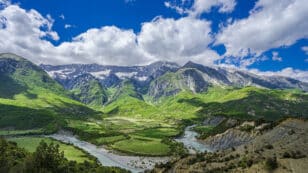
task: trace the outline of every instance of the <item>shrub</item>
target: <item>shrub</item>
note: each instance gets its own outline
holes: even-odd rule
[[[250,159],[249,160],[248,159],[246,163],[248,167],[251,167],[253,163],[253,161],[254,160]]]
[[[269,144],[268,144],[264,146],[266,149],[273,149],[274,148],[273,145]]]
[[[278,165],[276,157],[270,157],[266,159],[265,164],[265,169],[269,170],[270,171],[274,170],[279,167],[278,166]]]
[[[283,153],[283,158],[291,158],[291,157],[290,153],[286,152]]]

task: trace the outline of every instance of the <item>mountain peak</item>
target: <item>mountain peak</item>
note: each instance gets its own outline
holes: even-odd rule
[[[22,57],[12,53],[0,53],[0,58],[13,59],[18,61],[22,60],[26,60],[26,59]]]
[[[180,67],[179,66],[177,63],[168,61],[158,61],[154,62],[148,65],[149,66],[166,66],[176,68]]]
[[[196,63],[192,61],[188,61],[182,68],[198,68],[196,69],[201,68],[207,67],[206,66]]]

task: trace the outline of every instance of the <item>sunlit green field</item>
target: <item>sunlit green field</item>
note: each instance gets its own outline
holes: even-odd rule
[[[17,137],[15,138],[8,138],[9,141],[12,141],[17,143],[18,147],[25,148],[25,150],[26,150],[30,152],[34,152],[41,141],[43,140],[48,143],[54,142],[52,143],[57,144],[60,146],[60,151],[63,151],[65,156],[68,160],[71,160],[81,163],[85,161],[91,161],[90,157],[83,151],[71,145],[65,144],[49,138],[41,137]]]
[[[69,120],[68,123],[69,128],[75,129],[83,139],[91,142],[97,145],[106,145],[111,148],[125,153],[139,155],[157,156],[168,155],[170,151],[170,145],[162,142],[162,139],[167,138],[172,138],[180,133],[180,129],[160,121],[155,121],[148,119],[139,119],[120,117],[113,117],[111,118],[106,118],[102,121],[97,122],[93,121],[84,122],[84,121]]]
[[[166,153],[170,152],[170,149],[168,145],[163,143],[162,143],[160,139],[153,138],[149,138],[134,136],[133,135],[131,139],[130,139],[117,142],[111,146],[113,147],[111,148],[117,149],[117,150],[129,153],[143,155],[148,155],[155,156],[166,155]]]
[[[173,145],[165,139],[172,139],[177,136],[183,131],[184,123],[188,122],[193,123],[201,122],[203,118],[209,115],[213,116],[218,115],[229,117],[248,119],[253,118],[262,118],[272,120],[278,119],[284,116],[289,116],[284,109],[280,109],[282,104],[292,115],[301,116],[302,112],[307,112],[307,94],[303,94],[295,91],[277,90],[270,90],[251,87],[242,88],[242,89],[214,87],[203,93],[193,93],[188,91],[184,91],[175,96],[165,97],[153,103],[149,98],[145,101],[136,98],[126,94],[120,95],[117,101],[111,103],[100,109],[104,111],[97,116],[80,117],[70,116],[55,116],[53,111],[38,110],[31,108],[32,113],[26,116],[37,117],[36,121],[32,121],[28,118],[23,118],[23,112],[29,112],[29,110],[24,110],[19,107],[13,108],[9,106],[2,106],[2,110],[9,111],[15,116],[6,116],[2,117],[0,124],[10,127],[12,122],[21,129],[27,129],[32,126],[32,130],[18,130],[12,131],[0,130],[0,135],[18,135],[25,134],[40,133],[40,126],[48,127],[46,122],[51,122],[57,120],[61,123],[63,129],[74,132],[81,139],[92,143],[96,145],[104,145],[110,148],[126,153],[137,155],[148,155],[153,156],[170,155],[174,150]],[[64,103],[54,95],[47,96],[41,93],[39,98],[44,96],[49,99],[40,99],[47,101],[43,103],[34,102],[21,106],[33,107],[36,103],[41,108],[48,106],[51,103],[60,105]],[[212,127],[198,126],[194,129],[206,136],[218,130]],[[16,95],[15,100],[7,99],[13,102],[20,102],[24,104],[27,102],[20,95]],[[28,119],[27,124],[22,121],[16,121],[22,119]],[[248,112],[255,112],[254,116],[248,115]],[[6,101],[3,98],[0,102]]]

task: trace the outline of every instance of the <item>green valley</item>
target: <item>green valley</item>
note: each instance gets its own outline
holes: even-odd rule
[[[194,130],[200,134],[199,139],[203,140],[228,131],[229,129],[234,128],[247,121],[252,121],[258,123],[268,123],[273,126],[287,118],[297,118],[306,119],[308,115],[308,93],[299,89],[279,89],[251,86],[244,86],[240,87],[202,81],[205,75],[201,68],[184,67],[176,71],[168,71],[149,82],[145,84],[139,83],[132,79],[124,79],[117,85],[106,86],[101,81],[87,73],[80,75],[71,81],[65,81],[59,82],[53,79],[42,69],[24,58],[11,54],[0,54],[0,134],[21,148],[25,148],[26,152],[34,153],[42,138],[47,144],[54,143],[60,145],[59,151],[64,151],[65,158],[78,163],[89,162],[93,160],[84,152],[74,147],[39,135],[67,132],[71,132],[81,140],[89,142],[110,151],[114,151],[121,155],[149,157],[185,157],[190,151],[184,144],[173,139],[183,136],[185,127],[195,124]],[[223,121],[214,125],[205,125],[204,121],[210,117],[224,117]],[[64,85],[68,82],[70,87]],[[209,70],[212,74],[214,70]]]

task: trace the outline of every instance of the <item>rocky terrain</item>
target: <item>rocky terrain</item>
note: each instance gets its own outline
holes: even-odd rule
[[[291,78],[276,76],[260,76],[244,71],[229,68],[215,67],[216,66],[211,67],[205,66],[191,62],[187,63],[182,67],[174,63],[168,62],[158,62],[143,66],[113,66],[93,64],[77,64],[53,66],[51,65],[40,65],[50,76],[56,80],[66,88],[70,88],[73,83],[78,81],[76,78],[84,74],[88,74],[94,76],[105,88],[120,86],[123,81],[128,80],[136,86],[136,90],[142,94],[147,94],[156,99],[165,96],[175,95],[181,91],[186,90],[198,93],[206,91],[209,86],[227,86],[240,87],[253,86],[274,89],[283,89],[296,88],[301,90],[308,91],[308,84]]]
[[[255,136],[244,142],[239,146],[217,151],[212,153],[202,153],[185,157],[181,159],[172,161],[164,165],[159,165],[152,172],[178,173],[199,172],[269,172],[289,172],[304,173],[308,168],[308,157],[307,159],[308,151],[307,147],[308,145],[308,122],[304,120],[294,119],[287,119],[270,129],[267,129],[265,125],[259,126],[254,126],[250,133],[255,132]],[[220,146],[228,140],[225,139],[233,139],[228,137],[236,133],[238,135],[243,133],[238,130],[232,129],[233,133],[229,130],[224,133],[215,136],[217,142],[213,142]],[[220,140],[222,144],[218,144]],[[224,137],[217,137],[219,136],[226,136]]]
[[[67,89],[71,91],[74,99],[86,104],[91,105],[102,105],[107,102],[108,98],[105,89],[101,84],[98,79],[97,79],[91,75],[86,73],[79,76],[70,81],[67,85]]]

